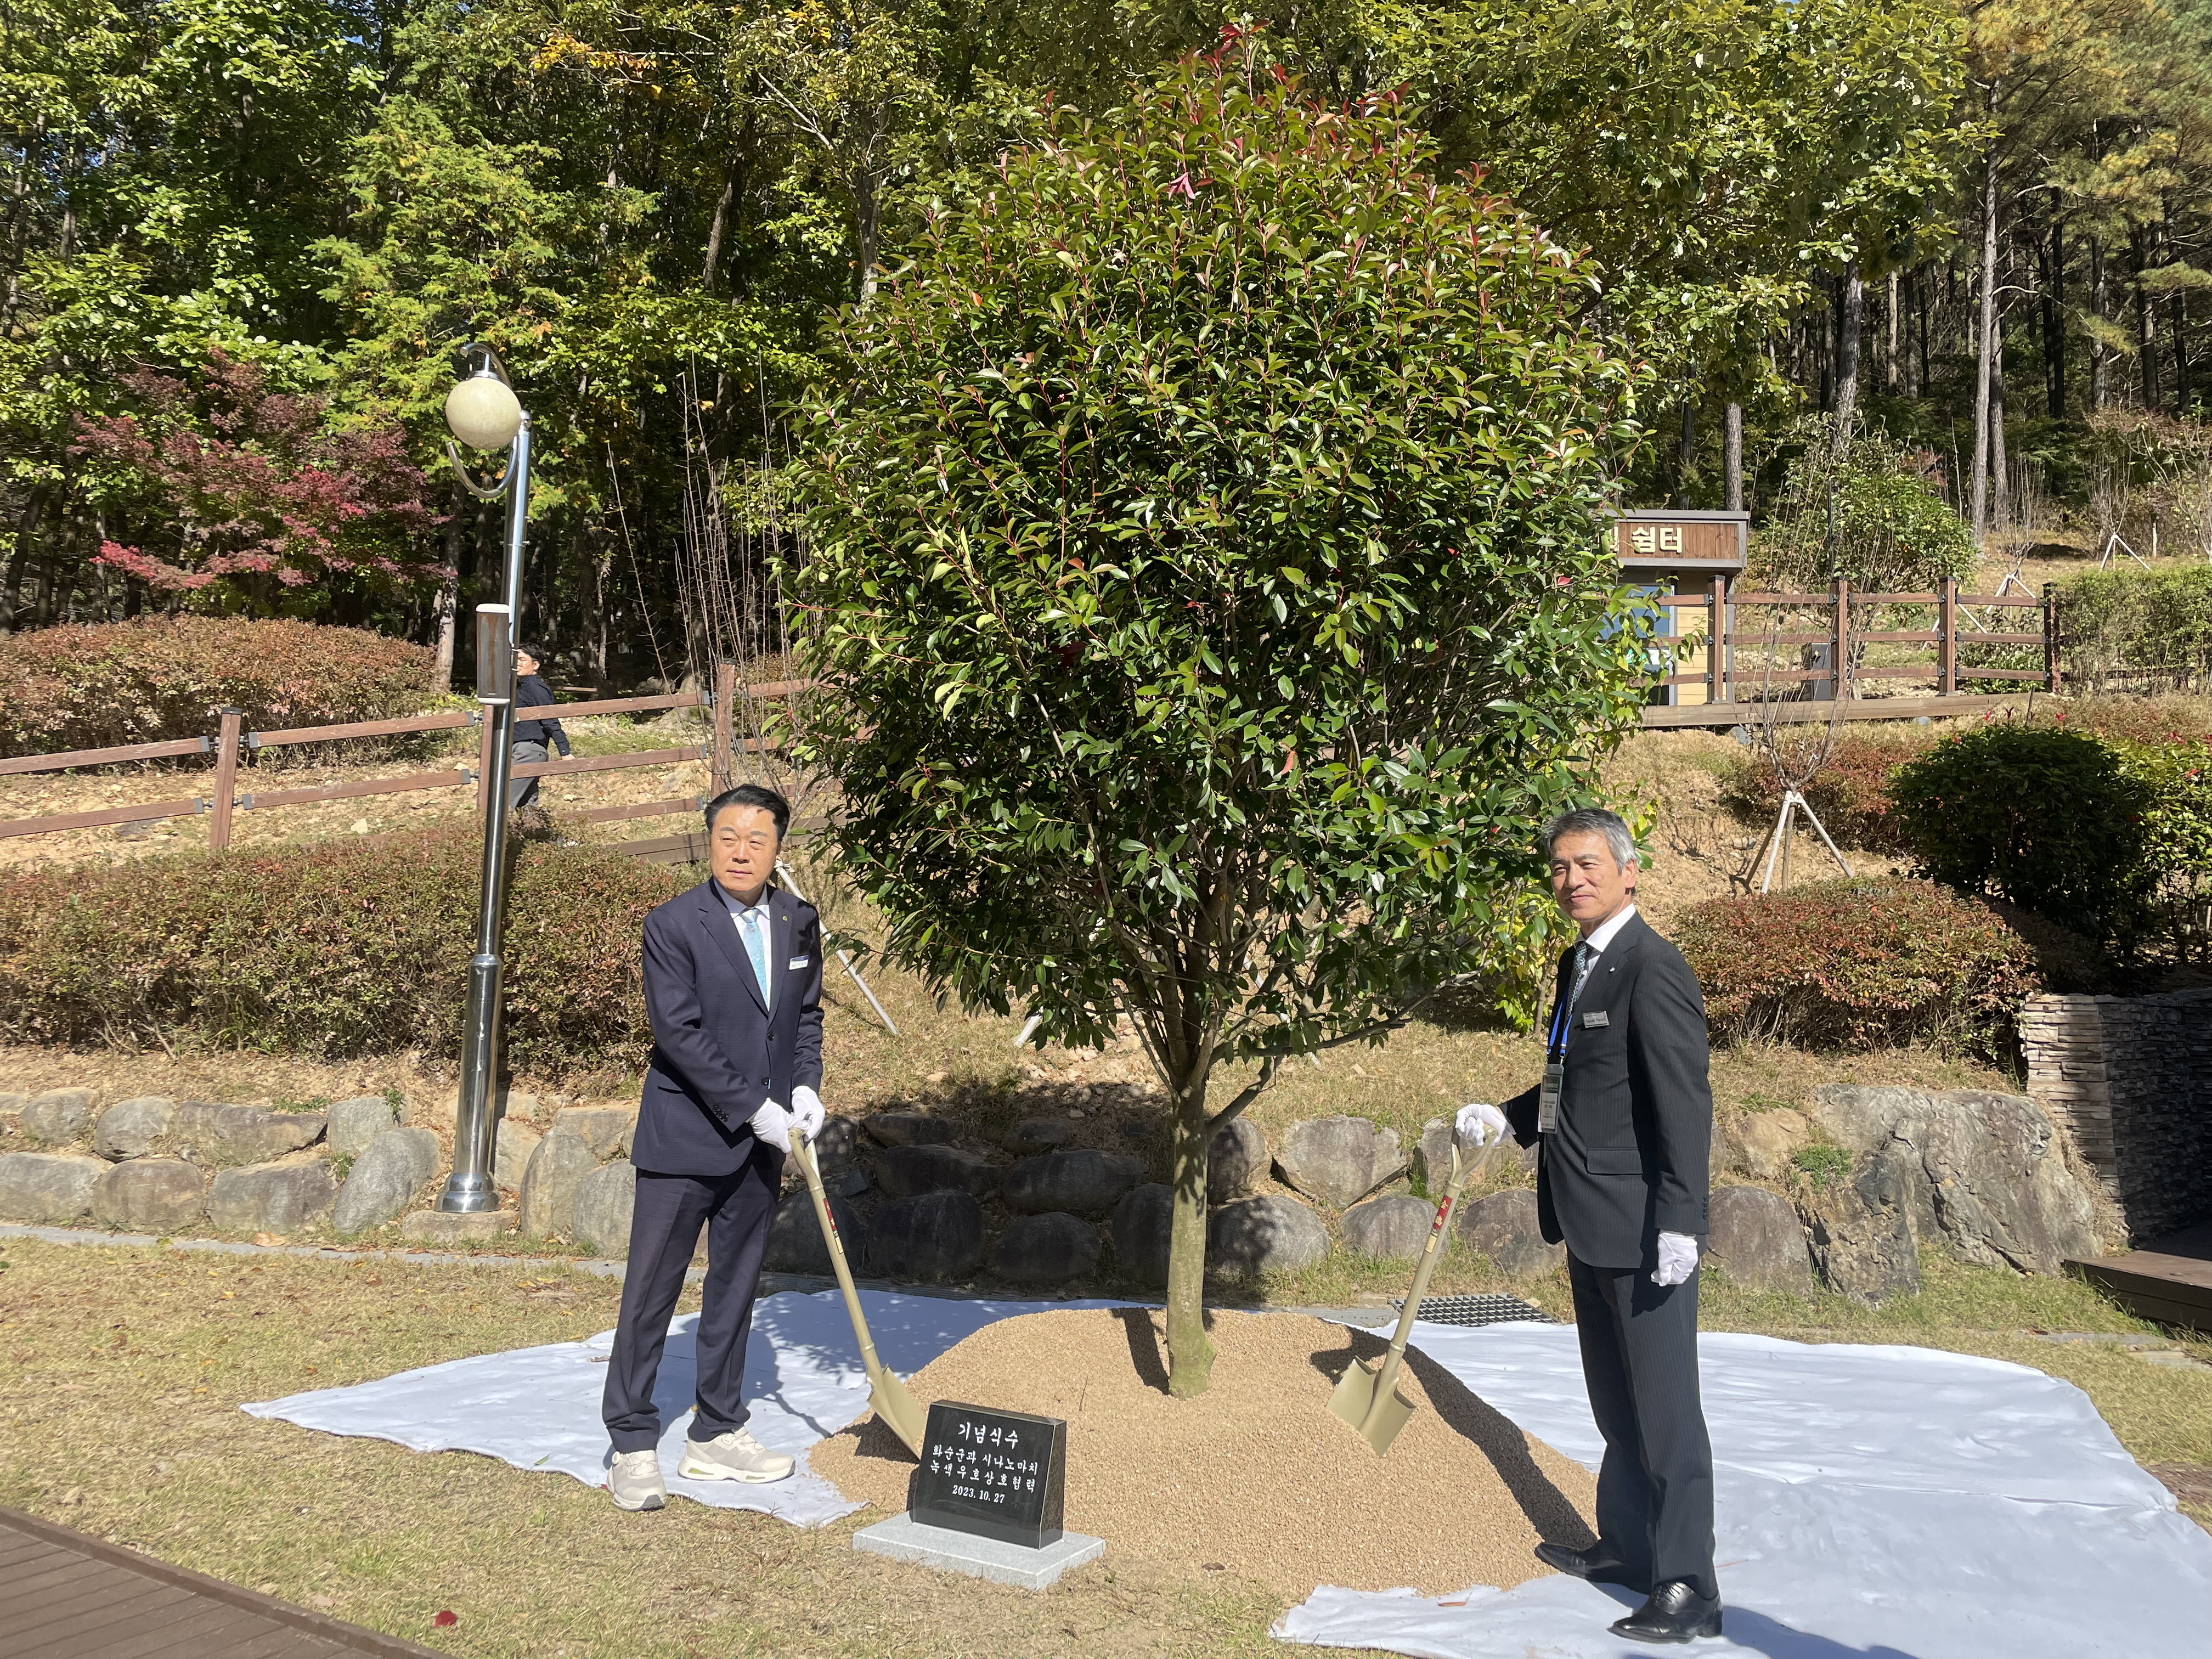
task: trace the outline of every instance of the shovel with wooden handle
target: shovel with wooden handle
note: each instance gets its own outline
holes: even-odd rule
[[[872,1343],[811,1146],[801,1136],[793,1135],[793,1155],[803,1173],[830,1251],[833,1268],[855,1332],[869,1384],[870,1403],[878,1419],[888,1425],[918,1459],[921,1455],[927,1413],[899,1377],[881,1363]]]
[[[1330,1412],[1356,1429],[1381,1456],[1387,1451],[1416,1407],[1395,1390],[1407,1341],[1432,1271],[1443,1249],[1447,1222],[1464,1187],[1486,1165],[1497,1143],[1469,1164],[1455,1141],[1449,1176],[1389,1349],[1376,1367],[1355,1359],[1331,1395]]]

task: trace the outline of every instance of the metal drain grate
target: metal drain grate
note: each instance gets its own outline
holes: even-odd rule
[[[1418,1317],[1425,1322],[1472,1328],[1515,1322],[1554,1324],[1559,1323],[1539,1308],[1511,1295],[1492,1293],[1426,1297],[1422,1301]],[[1392,1306],[1402,1311],[1404,1298],[1395,1298]]]

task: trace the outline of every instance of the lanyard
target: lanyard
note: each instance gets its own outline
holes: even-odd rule
[[[1547,1057],[1554,1062],[1563,1060],[1572,1012],[1600,952],[1590,950],[1585,943],[1576,947],[1577,954],[1583,955],[1583,962],[1574,975],[1568,995],[1555,1006],[1552,1029],[1547,1043]]]

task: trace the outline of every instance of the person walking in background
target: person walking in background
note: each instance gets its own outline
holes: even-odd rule
[[[1544,835],[1554,899],[1582,937],[1559,963],[1543,1083],[1500,1106],[1478,1103],[1461,1108],[1455,1124],[1462,1144],[1492,1145],[1510,1131],[1521,1146],[1539,1145],[1540,1224],[1547,1243],[1565,1242],[1579,1343],[1592,1412],[1605,1443],[1596,1497],[1597,1543],[1587,1552],[1547,1541],[1534,1552],[1548,1566],[1589,1580],[1623,1585],[1648,1599],[1610,1628],[1618,1636],[1650,1643],[1676,1643],[1722,1635],[1722,1610],[1714,1566],[1714,1474],[1699,1388],[1697,1342],[1699,1239],[1707,1234],[1711,1124],[1708,1037],[1699,986],[1680,952],[1639,917],[1633,901],[1639,862],[1628,826],[1613,812],[1584,808],[1555,818]]]
[[[821,1127],[822,939],[814,907],[771,885],[790,811],[784,797],[759,785],[738,785],[707,805],[709,880],[650,911],[643,925],[642,978],[653,1041],[632,1150],[636,1189],[623,1290],[602,1406],[612,1446],[608,1487],[617,1507],[627,1511],[662,1508],[666,1494],[658,1450],[664,1429],[653,1391],[668,1328],[703,1226],[708,1234],[708,1265],[696,1333],[695,1409],[678,1470],[684,1478],[762,1483],[788,1477],[795,1460],[751,1437],[741,1389],[753,1303],[792,1135],[811,1141]]]
[[[549,758],[548,743],[556,746],[563,759],[571,756],[571,745],[560,720],[556,718],[526,719],[523,713],[526,708],[553,706],[556,701],[549,685],[539,675],[541,659],[534,647],[517,646],[513,759],[517,764],[543,763]],[[508,806],[511,811],[537,801],[541,780],[534,776],[510,781]]]

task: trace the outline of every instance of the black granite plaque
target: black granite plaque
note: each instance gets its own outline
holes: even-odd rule
[[[1059,1541],[1063,1534],[1066,1421],[941,1400],[931,1404],[920,1465],[909,1481],[909,1511],[915,1521],[1027,1547],[1041,1548]]]

